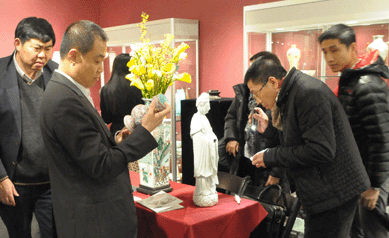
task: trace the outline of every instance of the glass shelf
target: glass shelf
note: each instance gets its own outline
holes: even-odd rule
[[[244,68],[247,69],[249,65],[249,58],[257,52],[265,50],[275,53],[279,57],[282,64],[287,71],[291,68],[291,63],[288,59],[287,55],[288,51],[293,45],[300,50],[301,55],[296,65],[298,69],[323,81],[333,90],[338,84],[339,77],[339,73],[333,73],[326,63],[319,44],[318,39],[322,32],[334,24],[343,23],[353,27],[355,31],[358,55],[366,54],[366,48],[373,40],[373,35],[383,35],[383,40],[389,44],[389,4],[383,0],[377,0],[374,5],[370,4],[363,0],[355,0],[349,7],[338,11],[333,9],[335,5],[339,10],[344,8],[340,7],[347,3],[342,0],[298,0],[294,1],[283,1],[271,3],[253,5],[244,7]],[[267,18],[272,15],[280,16],[271,21]],[[331,12],[331,18],[325,15]],[[384,61],[388,64],[388,56]],[[298,16],[294,13],[298,11]]]

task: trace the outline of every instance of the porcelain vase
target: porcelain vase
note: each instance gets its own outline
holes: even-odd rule
[[[287,57],[289,62],[290,68],[295,67],[296,69],[298,68],[298,64],[301,56],[301,51],[296,46],[296,44],[292,44],[290,49],[287,52]]]
[[[158,192],[162,190],[168,192],[172,190],[169,183],[170,155],[171,133],[171,124],[170,119],[164,119],[161,125],[154,129],[151,133],[159,145],[156,148],[138,161],[139,167],[140,182],[140,186],[137,191],[148,194],[153,194]],[[144,99],[146,107],[150,105],[152,99]]]

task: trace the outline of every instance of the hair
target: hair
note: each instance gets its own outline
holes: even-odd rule
[[[321,34],[318,39],[319,43],[321,43],[325,40],[332,39],[338,39],[341,43],[347,45],[347,49],[352,43],[356,42],[355,32],[354,32],[353,28],[343,24],[338,24],[332,26]]]
[[[101,39],[103,41],[108,41],[108,37],[102,28],[93,22],[86,20],[82,20],[73,23],[67,28],[62,39],[62,41],[60,49],[60,53],[61,59],[64,59],[69,51],[74,48],[76,48],[80,51],[82,55],[84,55],[92,50],[96,37]]]
[[[287,72],[282,66],[279,59],[275,54],[265,51],[264,51],[261,56],[256,59],[246,72],[243,83],[247,85],[248,81],[252,80],[256,84],[261,83],[265,84],[269,77],[274,77],[280,80],[285,76]]]
[[[114,82],[119,80],[121,80],[116,78],[120,77],[125,76],[129,73],[129,69],[127,65],[128,62],[130,61],[131,57],[128,53],[123,53],[121,54],[116,56],[113,62],[112,73],[111,77],[109,81],[110,82]],[[129,81],[127,80],[122,80],[127,82]]]
[[[127,64],[130,61],[131,57],[128,53],[123,53],[116,56],[113,62],[112,73],[110,79],[106,85],[101,89],[106,91],[106,99],[107,103],[111,109],[112,113],[115,114],[123,113],[123,117],[130,114],[133,107],[138,104],[143,104],[141,90],[134,86],[130,86],[130,81],[125,78],[126,75],[130,73]],[[132,105],[124,105],[123,106],[124,102],[130,102]]]
[[[22,44],[31,39],[31,38],[35,38],[40,40],[45,43],[50,41],[51,39],[54,47],[55,41],[55,35],[52,27],[50,23],[46,20],[42,18],[33,17],[29,17],[21,20],[18,24],[15,31],[15,38],[19,38]]]
[[[263,51],[259,52],[253,55],[250,59],[250,61],[254,61],[260,57],[262,57],[264,60],[265,58],[274,60],[276,63],[281,64],[281,63],[278,57],[274,54],[268,51]]]
[[[110,79],[106,86],[109,91],[112,91],[112,95],[113,95],[119,90],[123,88],[125,84],[130,84],[130,81],[125,78],[126,75],[129,74],[129,69],[127,65],[128,62],[130,61],[131,57],[128,53],[123,53],[121,54],[116,56],[113,62],[112,71]]]

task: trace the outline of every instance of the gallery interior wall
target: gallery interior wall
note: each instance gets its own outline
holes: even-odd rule
[[[18,22],[25,17],[34,16],[45,18],[53,25],[57,40],[54,50],[58,52],[63,34],[67,26],[74,21],[85,19],[93,21],[103,27],[107,27],[140,22],[142,10],[150,15],[149,21],[167,18],[177,18],[198,19],[200,23],[199,60],[200,77],[199,84],[199,92],[206,92],[212,89],[218,89],[223,97],[234,97],[232,86],[243,81],[243,6],[272,2],[276,0],[200,0],[196,1],[182,0],[172,0],[168,1],[152,0],[144,1],[136,0],[97,0],[93,1],[85,0],[59,0],[55,1],[45,0],[1,0],[0,9],[1,13],[0,18],[1,25],[0,38],[0,58],[9,55],[13,52],[14,31]],[[98,90],[92,90],[92,95],[95,99],[98,95]],[[95,104],[99,104],[99,100],[95,100]]]

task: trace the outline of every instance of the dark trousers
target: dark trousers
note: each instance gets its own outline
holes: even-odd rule
[[[16,207],[5,205],[0,202],[0,215],[8,231],[10,238],[31,238],[31,225],[33,214],[34,213],[39,226],[41,238],[49,238],[56,237],[52,208],[52,197],[49,183],[44,185],[38,185],[24,186],[14,185],[20,197],[15,197]]]
[[[388,227],[387,220],[383,222],[381,217],[386,214],[386,208],[388,204],[389,178],[382,186],[382,188],[380,188],[380,192],[379,197],[376,204],[376,209],[381,210],[381,215],[375,211],[371,211],[365,208],[360,204],[359,205],[357,211],[355,215],[354,222],[351,232],[351,238],[389,238],[389,233],[387,227]]]
[[[349,237],[351,226],[354,219],[355,214],[358,204],[359,196],[356,197],[346,202],[339,206],[334,208],[327,211],[316,214],[311,215],[307,214],[305,221],[305,225],[304,238],[345,238]]]

